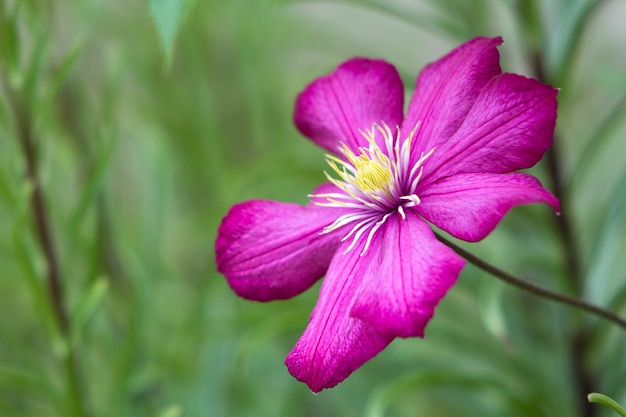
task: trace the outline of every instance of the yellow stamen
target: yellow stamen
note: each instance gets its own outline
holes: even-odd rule
[[[392,179],[392,174],[389,168],[382,165],[379,161],[373,160],[364,155],[361,155],[355,159],[354,164],[357,171],[355,177],[355,183],[357,187],[363,191],[376,191],[386,188]]]
[[[324,170],[327,180],[341,190],[325,194],[310,195],[316,205],[349,209],[319,233],[324,234],[345,227],[350,228],[341,241],[353,240],[344,253],[350,252],[361,239],[366,239],[360,256],[364,255],[377,232],[390,216],[396,213],[403,219],[407,219],[407,209],[418,205],[422,202],[417,194],[419,182],[422,176],[424,161],[434,153],[434,148],[424,155],[423,151],[418,160],[414,162],[411,145],[420,123],[415,125],[407,138],[403,140],[398,125],[395,136],[390,127],[383,122],[373,124],[371,129],[360,132],[368,142],[353,151],[343,143],[339,150],[344,159],[327,153],[326,160],[331,169],[330,173],[339,177],[334,177]]]
[[[344,143],[342,151],[348,160],[353,169],[349,175],[345,170],[346,164],[337,158],[327,155],[327,160],[330,166],[345,180],[351,182],[363,192],[369,192],[383,190],[387,190],[393,179],[393,175],[389,159],[376,145],[372,136],[370,139],[371,149],[360,148],[360,155],[355,155]],[[334,161],[344,164],[344,170],[339,170]]]

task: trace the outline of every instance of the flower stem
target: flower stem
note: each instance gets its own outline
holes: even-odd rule
[[[613,312],[587,302],[585,300],[550,290],[515,276],[487,262],[450,241],[439,234],[435,233],[438,240],[453,250],[459,255],[472,264],[511,285],[547,299],[572,306],[583,310],[594,315],[599,316],[616,324],[626,330],[626,319],[619,316]]]

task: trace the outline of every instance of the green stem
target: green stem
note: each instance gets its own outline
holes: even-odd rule
[[[550,290],[515,276],[485,261],[443,237],[437,233],[435,233],[438,240],[453,250],[459,255],[472,264],[507,283],[516,287],[532,293],[538,296],[575,307],[610,321],[626,330],[626,319],[621,317],[610,311],[587,302],[578,298]]]
[[[591,393],[586,397],[590,403],[597,403],[609,407],[621,416],[626,417],[626,409],[620,406],[616,401],[609,397],[605,395],[598,393]]]
[[[33,129],[34,124],[30,110],[24,100],[10,84],[4,74],[0,78],[5,91],[16,122],[16,134],[23,152],[26,165],[26,177],[33,187],[30,204],[35,224],[35,234],[44,256],[46,263],[46,283],[49,297],[55,319],[66,346],[62,360],[72,403],[72,415],[78,417],[87,416],[84,405],[79,362],[73,347],[69,344],[70,326],[69,316],[66,309],[63,283],[48,214],[47,206],[38,176],[38,158],[36,145],[37,141]]]

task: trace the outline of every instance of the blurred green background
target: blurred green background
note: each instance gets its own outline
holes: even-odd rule
[[[470,37],[503,35],[502,69],[535,77],[540,62],[544,79],[561,88],[557,133],[565,202],[585,283],[577,295],[624,314],[626,309],[626,99],[626,3],[622,1],[508,0],[351,0],[329,1],[264,0],[152,1],[148,2],[0,0],[0,360],[0,417],[97,416],[278,416],[342,417],[417,416],[610,416],[600,405],[585,411],[575,369],[587,371],[595,389],[626,404],[626,332],[612,325],[509,287],[469,265],[428,326],[426,339],[398,340],[340,385],[315,396],[289,375],[282,362],[306,325],[320,285],[291,300],[261,304],[238,299],[215,270],[213,246],[219,222],[232,204],[253,197],[305,203],[309,192],[323,180],[324,152],[300,136],[291,120],[295,96],[309,82],[354,55],[381,57],[397,65],[410,95],[418,70]],[[515,208],[483,243],[463,246],[502,268],[557,291],[573,293],[554,216],[545,206]],[[46,285],[47,258],[41,247],[31,200],[35,190],[22,144],[27,131],[36,150],[35,162],[70,323],[66,333],[58,324]],[[572,334],[584,328],[584,350],[572,366]],[[544,161],[531,171],[554,189]]]

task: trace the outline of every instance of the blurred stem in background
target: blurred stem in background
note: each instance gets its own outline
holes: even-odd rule
[[[569,78],[569,72],[584,28],[596,7],[603,2],[599,0],[573,1],[565,4],[556,28],[548,35],[549,30],[543,28],[537,0],[519,0],[517,4],[522,25],[530,35],[526,37],[526,45],[528,60],[533,63],[535,75],[541,82],[553,85],[558,88],[566,88]],[[562,140],[557,131],[552,144],[546,155],[546,162],[554,193],[560,201],[561,214],[553,218],[563,247],[563,260],[565,273],[575,298],[583,298],[585,277],[580,261],[582,254],[579,246],[572,216],[570,190],[565,187],[567,183],[562,165]],[[584,417],[594,417],[598,412],[586,399],[587,394],[596,390],[596,382],[589,366],[588,355],[590,330],[587,321],[575,313],[571,321],[570,350],[570,362],[578,395],[580,409]]]
[[[64,287],[50,223],[47,205],[38,175],[38,169],[39,158],[37,150],[38,139],[35,135],[33,118],[29,107],[20,91],[15,91],[7,79],[6,75],[2,73],[2,83],[15,120],[16,136],[19,140],[26,167],[26,174],[28,183],[31,187],[30,209],[34,224],[34,232],[46,262],[46,271],[45,280],[47,287],[49,299],[62,339],[60,353],[67,379],[68,388],[71,395],[70,403],[73,416],[80,417],[87,416],[84,403],[83,380],[80,374],[80,367],[77,349],[70,342],[70,323],[67,311]]]
[[[13,121],[15,137],[19,143],[25,167],[26,184],[30,190],[30,212],[33,225],[33,233],[45,260],[45,283],[49,302],[60,339],[56,344],[52,342],[52,349],[58,356],[61,361],[69,395],[67,407],[71,416],[78,417],[85,417],[89,415],[85,402],[84,378],[81,374],[78,348],[71,341],[71,323],[67,308],[66,294],[48,207],[39,174],[40,162],[39,150],[41,141],[36,132],[36,112],[43,107],[34,105],[38,100],[39,66],[42,62],[47,36],[35,37],[36,46],[28,60],[30,68],[20,68],[21,52],[17,40],[19,29],[16,19],[19,13],[17,5],[10,13],[3,0],[0,4],[0,27],[2,40],[2,47],[0,75],[1,83]],[[28,74],[24,77],[11,77],[16,74]],[[47,24],[43,24],[43,33],[47,32]],[[47,2],[44,6],[51,7]]]

